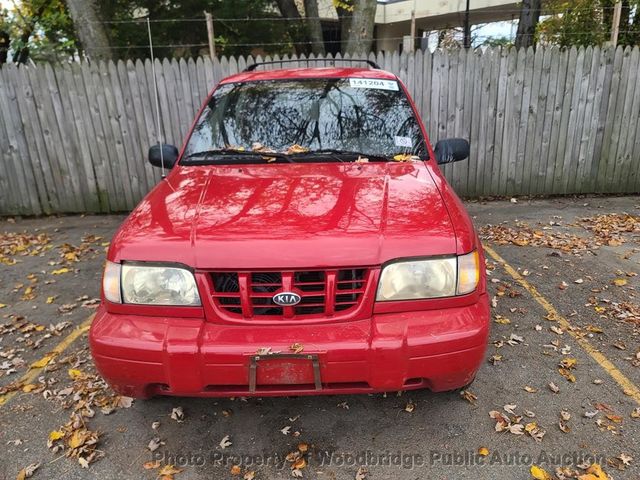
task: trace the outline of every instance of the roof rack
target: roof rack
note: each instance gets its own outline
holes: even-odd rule
[[[285,60],[262,62],[255,63],[248,66],[243,72],[250,72],[255,70],[259,66],[265,65],[285,63],[302,62],[337,62],[360,62],[367,63],[371,67],[375,69],[380,69],[380,66],[376,63],[370,60],[364,59],[325,59],[320,58],[316,59],[307,59]]]

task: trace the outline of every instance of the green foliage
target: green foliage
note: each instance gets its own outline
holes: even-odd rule
[[[354,10],[353,0],[332,0],[332,2],[333,6],[337,9],[341,9],[346,11],[351,12]]]
[[[513,40],[507,37],[491,37],[493,38],[488,38],[483,41],[482,44],[483,45],[491,47],[509,47],[514,45]]]
[[[158,2],[154,0],[115,0],[101,4],[105,20],[115,22],[109,24],[111,42],[115,48],[115,56],[122,58],[144,58],[149,56],[148,37],[144,18],[138,23],[129,23],[133,19],[150,16],[155,56],[160,57],[190,57],[208,53],[208,37],[203,11],[206,10],[213,14],[217,55],[273,54],[291,51],[296,32],[289,22],[273,20],[281,17],[272,0],[184,0],[176,2]],[[201,21],[187,21],[190,19],[201,19]],[[247,21],[231,20],[247,18]],[[173,45],[168,48],[161,45]],[[179,45],[193,45],[184,47]]]
[[[539,24],[537,31],[538,42],[556,44],[562,46],[576,46],[599,45],[610,40],[613,15],[613,10],[616,0],[550,0],[544,3],[546,8],[556,14],[543,19]],[[635,45],[640,43],[640,0],[624,0],[620,26],[619,45]]]
[[[0,28],[10,34],[10,48],[16,60],[21,56],[24,62],[28,57],[35,61],[44,60],[51,61],[70,58],[77,50],[77,42],[73,25],[63,0],[24,0],[11,5],[10,11],[6,9],[1,13]]]

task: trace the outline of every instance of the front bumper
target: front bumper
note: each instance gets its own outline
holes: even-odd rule
[[[484,357],[489,331],[489,308],[486,295],[480,295],[478,303],[454,308],[396,313],[375,314],[369,319],[342,323],[308,324],[297,327],[272,325],[254,326],[213,323],[202,319],[115,314],[99,308],[90,330],[90,345],[98,371],[115,390],[124,395],[144,398],[155,395],[200,396],[270,396],[314,394],[363,393],[428,388],[435,392],[455,389],[466,385],[472,381]],[[260,355],[256,362],[256,351],[269,347],[271,352],[292,353],[289,348],[295,342],[305,347],[300,357]]]

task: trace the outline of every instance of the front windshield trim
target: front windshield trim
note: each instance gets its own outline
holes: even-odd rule
[[[311,148],[308,152],[289,154],[285,152],[271,150],[267,152],[244,150],[242,154],[247,156],[242,163],[227,157],[233,157],[231,148],[229,154],[225,153],[219,156],[219,160],[206,163],[201,161],[194,162],[187,159],[202,152],[188,153],[188,148],[193,138],[197,125],[204,121],[204,115],[208,109],[213,109],[212,104],[216,94],[222,88],[235,88],[253,84],[268,83],[276,84],[290,82],[303,83],[315,81],[325,81],[333,83],[357,78],[370,79],[365,76],[333,76],[331,77],[289,78],[278,78],[256,79],[221,83],[213,90],[199,113],[199,117],[186,140],[183,154],[178,163],[183,165],[208,164],[222,165],[226,164],[249,163],[251,159],[249,154],[254,154],[258,157],[273,157],[277,161],[255,161],[256,164],[280,163],[283,157],[298,156],[298,160],[309,161],[304,154],[330,157],[331,153],[318,152]],[[410,155],[415,160],[426,161],[430,160],[427,138],[423,123],[414,103],[400,79],[396,77],[392,79],[386,78],[382,80],[397,82],[398,89],[389,92],[397,92],[404,99],[411,112],[411,116],[406,118],[405,122],[410,120],[415,123],[414,146],[410,150],[398,148],[396,156],[403,154]],[[373,157],[378,159],[386,157],[392,164],[394,155],[382,153],[366,153],[353,151],[349,153]],[[291,164],[291,159],[285,161]]]

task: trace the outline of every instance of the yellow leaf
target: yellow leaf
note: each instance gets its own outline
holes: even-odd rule
[[[488,456],[489,454],[489,449],[485,447],[480,447],[478,450],[478,454],[482,456]]]
[[[400,162],[406,162],[410,161],[414,159],[419,159],[419,157],[414,156],[410,154],[398,154],[393,157],[394,162],[395,161]]]
[[[76,379],[82,375],[82,373],[80,370],[76,369],[69,369],[68,372],[69,377],[75,380]]]
[[[623,278],[615,278],[613,282],[614,285],[619,287],[623,286],[627,284],[627,280]]]
[[[39,386],[35,384],[27,384],[22,387],[22,391],[26,393],[28,393],[37,388]]]
[[[79,447],[84,443],[85,439],[84,431],[82,430],[75,430],[72,435],[72,436],[69,441],[69,446],[72,450]]]
[[[174,466],[169,464],[170,465],[166,465],[159,471],[158,475],[161,476],[171,476],[179,473],[183,470],[175,468]]]
[[[552,478],[549,473],[548,473],[543,469],[542,468],[535,465],[530,466],[530,472],[533,478],[537,480],[551,480]]]
[[[70,261],[78,261],[78,258],[76,253],[74,252],[69,252],[64,255],[65,260]]]
[[[57,430],[55,431],[51,431],[49,434],[49,440],[53,442],[54,441],[58,440],[64,437],[64,432]]]
[[[593,464],[586,470],[586,474],[578,477],[579,480],[609,480],[609,478],[605,472],[604,472],[599,464]]]
[[[146,462],[143,464],[143,468],[146,470],[152,469],[156,469],[160,467],[160,461],[158,460],[154,461],[150,461]]]
[[[307,463],[305,459],[303,458],[298,458],[291,466],[291,468],[294,469],[300,470],[306,467],[307,465]]]
[[[58,269],[51,272],[52,275],[58,275],[62,274],[67,273],[70,271],[69,268],[64,267],[59,269]]]
[[[52,302],[54,301],[56,297],[54,296],[49,296],[46,301],[47,305],[48,304],[54,303]]]
[[[52,354],[47,355],[41,359],[31,364],[31,368],[42,368],[48,365],[48,363],[52,360],[53,356]]]
[[[7,307],[7,304],[0,303],[0,308],[3,308]]]

